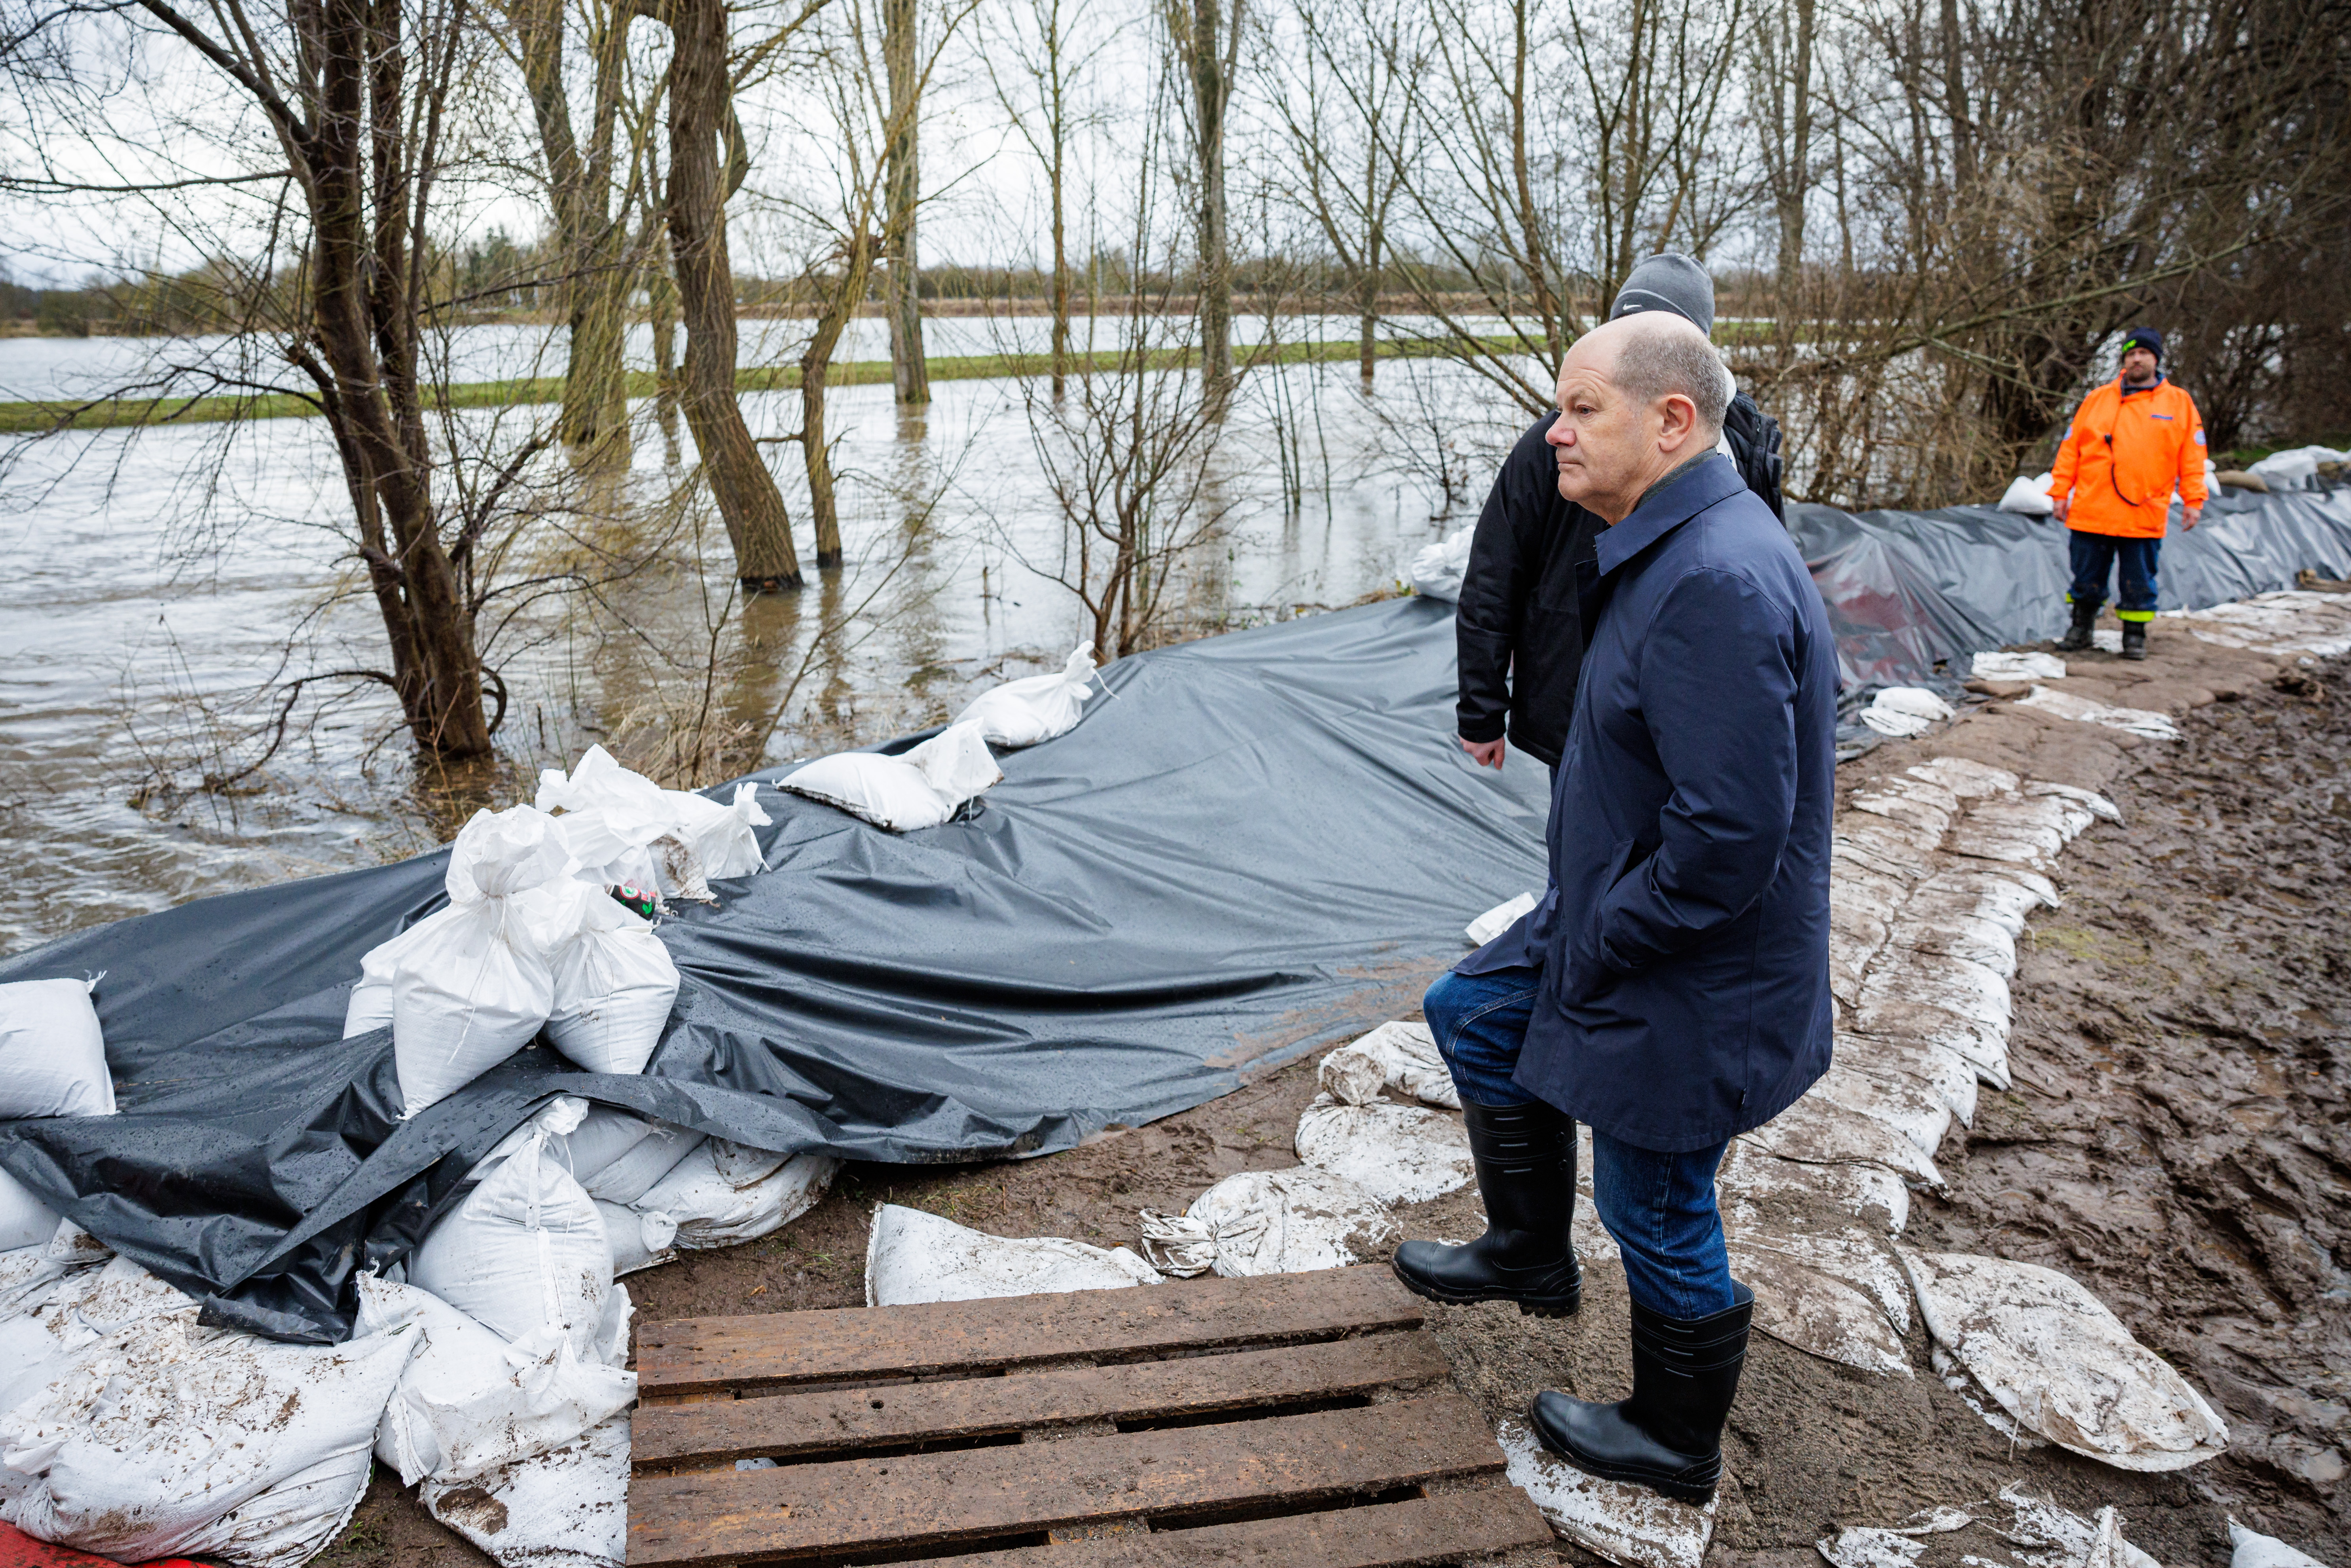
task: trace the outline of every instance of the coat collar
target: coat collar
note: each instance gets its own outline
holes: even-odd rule
[[[1688,518],[1739,493],[1745,483],[1732,461],[1717,452],[1673,476],[1644,496],[1633,513],[1601,535],[1596,543],[1598,573],[1607,576]]]

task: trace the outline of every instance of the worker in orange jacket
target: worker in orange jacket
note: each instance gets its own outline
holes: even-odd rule
[[[2078,410],[2055,459],[2050,493],[2056,517],[2070,529],[2072,623],[2058,647],[2070,653],[2087,649],[2111,573],[2119,569],[2120,591],[2116,613],[2122,623],[2122,657],[2135,661],[2146,658],[2147,628],[2157,609],[2158,560],[2175,486],[2184,507],[2184,529],[2196,527],[2206,497],[2206,436],[2193,400],[2162,374],[2163,339],[2154,328],[2135,328],[2125,336],[2118,379],[2091,392]]]

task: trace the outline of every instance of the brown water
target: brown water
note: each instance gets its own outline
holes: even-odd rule
[[[456,780],[417,779],[388,702],[362,687],[314,719],[299,709],[285,747],[235,794],[158,788],[251,760],[257,744],[225,745],[271,711],[256,697],[276,674],[381,665],[381,628],[332,527],[347,504],[324,426],[312,421],[69,435],[21,453],[0,494],[0,840],[12,876],[0,917],[0,952],[20,951],[68,930],[246,886],[375,863],[440,842],[475,803],[527,796],[537,768],[562,764],[599,738],[677,783],[863,743],[942,720],[986,684],[1057,665],[1084,632],[1073,595],[1025,564],[1052,561],[1061,534],[1014,387],[944,382],[926,413],[902,415],[881,387],[835,393],[848,566],[791,596],[734,603],[723,535],[711,524],[700,570],[690,528],[664,543],[653,511],[679,478],[651,429],[642,434],[626,507],[602,526],[636,538],[642,570],[598,591],[500,604],[484,622],[484,642],[512,693],[497,767]],[[1346,365],[1291,369],[1254,382],[1230,421],[1217,485],[1232,513],[1177,577],[1174,635],[1246,625],[1348,602],[1391,584],[1412,551],[1466,517],[1437,518],[1399,433],[1420,412],[1398,373],[1368,400]],[[1466,408],[1460,425],[1489,444],[1517,417],[1470,389],[1424,365],[1411,378]],[[799,419],[793,393],[746,398],[755,434],[783,432]],[[808,548],[795,446],[768,448]]]

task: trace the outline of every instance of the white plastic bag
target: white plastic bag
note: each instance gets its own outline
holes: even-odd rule
[[[674,1221],[676,1246],[691,1250],[732,1245],[767,1235],[806,1212],[823,1196],[841,1162],[818,1152],[787,1155],[749,1149],[714,1138],[695,1148],[630,1206],[642,1213],[660,1213]]]
[[[988,744],[1009,748],[1022,747],[1057,737],[1073,728],[1082,716],[1082,706],[1092,694],[1091,680],[1095,667],[1091,643],[1081,643],[1069,656],[1062,672],[1006,682],[978,695],[956,717],[955,724],[977,724]]]
[[[1350,1181],[1310,1166],[1285,1170],[1241,1172],[1215,1184],[1176,1217],[1142,1211],[1143,1254],[1163,1272],[1185,1278],[1210,1271],[1226,1278],[1346,1267],[1384,1258],[1395,1240],[1396,1229],[1378,1200]]]
[[[583,1359],[566,1335],[548,1330],[513,1343],[423,1290],[365,1275],[359,1280],[358,1334],[413,1332],[422,1342],[403,1370],[374,1434],[373,1451],[410,1486],[426,1477],[454,1482],[569,1442],[631,1405],[637,1387],[634,1375],[593,1357]]]
[[[2043,653],[1978,652],[1972,657],[1970,674],[1973,678],[1980,680],[2040,680],[2066,678],[2067,667],[2064,660],[2053,654]]]
[[[1460,528],[1416,552],[1406,571],[1417,595],[1447,602],[1457,601],[1465,578],[1475,530],[1473,525]]]
[[[1861,721],[1875,731],[1896,737],[1910,737],[1925,733],[1934,724],[1952,717],[1953,709],[1931,691],[1912,687],[1886,687],[1876,693],[1870,706],[1860,713]]]
[[[1162,1275],[1142,1258],[1124,1247],[1106,1249],[1060,1238],[1008,1239],[986,1234],[922,1211],[886,1204],[875,1208],[866,1268],[866,1300],[870,1307],[969,1300],[1157,1284]]]
[[[569,1061],[591,1073],[641,1073],[659,1043],[675,998],[680,977],[667,948],[650,925],[601,891],[576,883],[576,904],[567,922],[571,928],[554,942],[551,954],[552,1003],[546,1027],[549,1041]]]
[[[630,1419],[624,1412],[558,1448],[490,1470],[467,1482],[425,1481],[418,1493],[428,1512],[507,1568],[619,1568],[625,1559],[628,1482],[630,1472]]]
[[[558,769],[543,769],[534,803],[541,812],[561,812],[555,820],[580,881],[603,887],[628,885],[670,896],[705,901],[711,898],[699,852],[684,830],[675,795],[618,763],[601,745],[591,746],[568,775]]]
[[[478,811],[456,838],[445,877],[452,910],[420,925],[418,940],[402,947],[393,971],[394,1049],[407,1117],[457,1090],[528,1043],[547,1019],[552,1005],[552,976],[532,911],[516,896],[564,876],[569,861],[549,818],[528,806],[498,812]]]
[[[1479,916],[1466,927],[1465,934],[1472,946],[1481,947],[1501,935],[1534,908],[1539,901],[1532,892],[1523,892]]]
[[[55,1234],[60,1216],[10,1174],[0,1167],[0,1253],[46,1244]]]
[[[650,1121],[647,1132],[606,1164],[580,1176],[584,1187],[596,1201],[623,1205],[634,1204],[705,1142],[705,1134],[677,1124]]]
[[[807,764],[783,779],[780,788],[836,806],[883,829],[902,832],[937,826],[948,821],[961,806],[1002,779],[977,724],[957,723],[897,758],[867,752],[839,753]]]
[[[722,802],[694,791],[665,790],[661,793],[675,821],[677,835],[693,850],[705,880],[750,875],[766,868],[754,830],[773,821],[757,802],[757,784],[746,780],[737,786],[732,802]]]
[[[2053,515],[2054,504],[2049,490],[2053,481],[2053,473],[2045,473],[2035,478],[2019,477],[2012,481],[1998,504],[1998,509],[2005,512],[2035,517]]]
[[[532,1124],[522,1145],[492,1167],[470,1194],[435,1225],[408,1262],[409,1282],[455,1306],[512,1342],[520,1343],[542,1328],[558,1328],[581,1357],[591,1355],[612,1283],[612,1258],[608,1237],[593,1200],[563,1166],[559,1140],[582,1120],[584,1102],[561,1100]]]
[[[62,978],[0,984],[0,1119],[114,1114],[117,1106],[99,1023],[90,998],[97,981]]]
[[[181,1554],[265,1568],[293,1568],[323,1548],[342,1527],[364,1492],[375,1427],[420,1336],[413,1333],[368,1334],[332,1347],[298,1346],[197,1327],[198,1305],[184,1303],[111,1330],[69,1352],[57,1377],[0,1417],[0,1462],[35,1480],[0,1507],[0,1517],[35,1537],[132,1563]]]

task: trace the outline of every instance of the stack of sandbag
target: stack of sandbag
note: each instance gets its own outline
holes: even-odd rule
[[[1294,1136],[1295,1152],[1305,1165],[1335,1174],[1387,1205],[1426,1201],[1464,1186],[1473,1178],[1473,1164],[1466,1130],[1458,1117],[1419,1106],[1398,1105],[1381,1097],[1391,1073],[1434,1089],[1425,1064],[1405,1053],[1405,1046],[1419,1044],[1404,1028],[1383,1026],[1388,1030],[1326,1056],[1317,1069],[1322,1092],[1301,1114]]]
[[[978,695],[956,717],[955,725],[977,724],[988,745],[1008,748],[1023,747],[1057,737],[1073,728],[1082,716],[1082,706],[1091,695],[1091,680],[1095,668],[1091,643],[1079,643],[1060,673],[1006,682]]]
[[[103,1267],[61,1277],[0,1323],[0,1340],[15,1351],[19,1364],[0,1372],[0,1519],[39,1539],[130,1562],[185,1555],[261,1568],[293,1568],[325,1547],[342,1528],[366,1489],[371,1436],[419,1338],[406,1322],[360,1334],[340,1346],[298,1346],[198,1326],[201,1304],[120,1258]],[[42,1353],[32,1365],[21,1364],[27,1348]]]
[[[593,885],[572,881],[552,891],[547,925],[550,942],[551,999],[545,1030],[550,1045],[587,1071],[622,1074],[642,1073],[660,1040],[679,987],[679,976],[669,952],[648,922]]]
[[[981,722],[963,721],[896,757],[874,752],[841,752],[806,764],[781,780],[780,788],[835,806],[887,831],[904,832],[938,826],[1003,777],[989,751]]]
[[[754,829],[771,821],[757,802],[757,785],[738,783],[731,801],[722,802],[693,791],[667,790],[621,765],[597,745],[569,772],[543,770],[534,804],[543,812],[555,813],[559,831],[576,863],[579,879],[604,887],[628,885],[696,901],[712,901],[709,881],[751,874],[765,868]]]
[[[102,1031],[91,998],[97,982],[62,978],[0,984],[0,1121],[63,1116],[112,1115],[116,1111],[114,1089],[106,1061]],[[0,1252],[47,1243],[59,1226],[60,1216],[28,1187],[0,1168]]]

